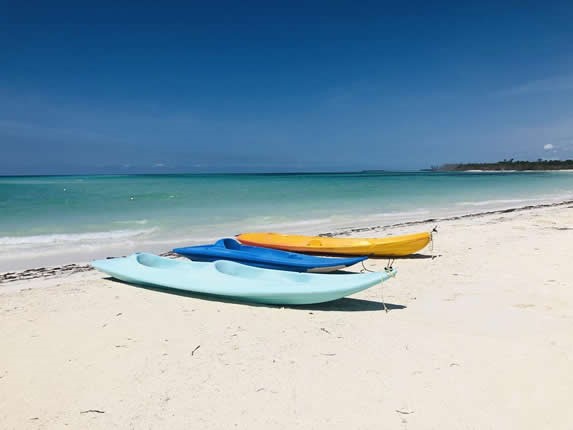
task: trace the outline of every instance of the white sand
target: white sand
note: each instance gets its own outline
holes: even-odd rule
[[[125,429],[269,429],[273,428],[388,429],[573,429],[573,208],[557,207],[441,223],[436,245],[437,258],[398,260],[399,277],[385,284],[384,296],[391,310],[386,314],[380,306],[380,286],[339,302],[298,308],[280,308],[219,302],[139,288],[106,280],[102,274],[90,272],[50,279],[6,283],[0,286],[0,429]],[[382,267],[386,261],[368,261],[368,268]],[[413,232],[429,228],[423,226],[391,233]],[[367,232],[372,235],[390,232]]]

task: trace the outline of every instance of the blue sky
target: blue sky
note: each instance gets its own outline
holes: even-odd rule
[[[448,162],[495,161],[502,159],[573,158],[573,4],[569,2],[345,2],[333,0],[321,2],[186,2],[185,6],[167,2],[108,2],[1,2],[0,38],[0,174],[132,173],[415,169]]]

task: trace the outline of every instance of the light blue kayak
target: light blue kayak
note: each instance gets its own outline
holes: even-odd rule
[[[94,261],[90,264],[95,268],[125,282],[150,286],[169,288],[230,298],[234,300],[270,304],[292,305],[320,303],[338,299],[359,292],[395,276],[397,270],[391,269],[378,273],[333,275],[289,272],[259,268],[223,260],[212,263],[184,261],[161,257],[152,254],[140,253],[126,257]]]

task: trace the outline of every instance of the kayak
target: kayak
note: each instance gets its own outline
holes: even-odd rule
[[[241,243],[248,245],[266,247],[290,251],[323,254],[346,255],[362,255],[382,257],[398,257],[410,255],[424,248],[431,241],[431,233],[427,232],[381,238],[346,238],[311,236],[290,235],[268,232],[259,233],[244,233],[236,236]]]
[[[211,245],[196,246],[177,248],[173,249],[174,252],[195,261],[211,262],[218,260],[229,260],[252,266],[272,269],[303,272],[322,273],[334,271],[348,267],[365,260],[366,256],[350,258],[333,258],[312,256],[268,248],[243,245],[233,238],[224,238]]]
[[[174,289],[216,296],[241,301],[270,304],[287,305],[311,304],[335,300],[369,288],[395,276],[396,269],[388,269],[382,272],[359,274],[320,274],[288,272],[254,267],[230,261],[220,260],[212,263],[177,260],[144,253],[139,253],[126,257],[92,261],[91,265],[95,268],[125,282],[149,286]]]

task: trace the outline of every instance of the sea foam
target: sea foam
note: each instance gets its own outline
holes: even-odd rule
[[[26,236],[10,236],[0,237],[0,246],[14,246],[51,245],[68,244],[90,242],[98,242],[112,240],[136,238],[149,235],[157,231],[157,228],[150,229],[128,230],[120,230],[100,232],[94,232],[67,234],[53,234]]]

